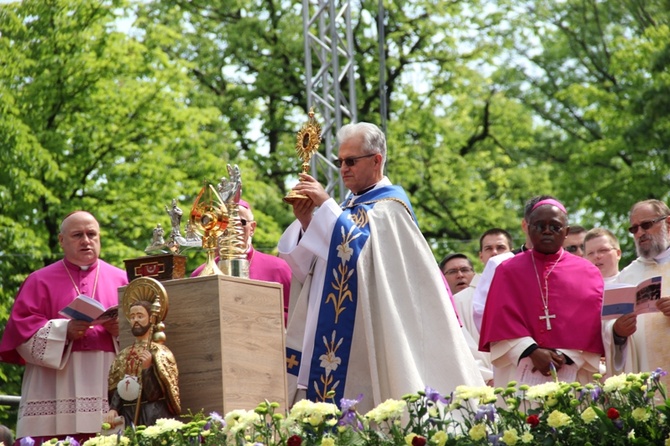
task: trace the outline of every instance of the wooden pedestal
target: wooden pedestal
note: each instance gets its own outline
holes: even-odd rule
[[[168,293],[169,309],[165,322],[166,346],[174,353],[178,366],[182,414],[203,410],[206,415],[213,411],[223,415],[234,409],[251,410],[266,399],[281,404],[280,413],[287,409],[287,396],[282,286],[278,284],[226,276],[208,276],[161,282]],[[120,339],[122,348],[131,344],[133,340],[128,321],[120,314]],[[118,289],[120,303],[126,287]]]

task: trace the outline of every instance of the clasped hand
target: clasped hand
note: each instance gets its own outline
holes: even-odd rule
[[[80,320],[73,320],[68,321],[67,332],[66,338],[71,341],[78,340],[84,337],[88,329],[91,328],[88,322]],[[101,324],[110,335],[117,338],[119,334],[119,323],[117,318],[111,319]]]
[[[555,370],[559,370],[565,363],[566,359],[562,353],[550,349],[538,348],[529,355],[533,363],[533,367],[532,372],[538,371],[548,377],[551,373],[551,364],[554,365]]]

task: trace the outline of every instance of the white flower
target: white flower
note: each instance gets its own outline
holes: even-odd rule
[[[304,399],[297,402],[293,405],[287,418],[289,422],[294,421],[305,422],[314,426],[320,424],[325,418],[332,417],[339,415],[339,409],[335,404],[322,402],[315,402]]]
[[[559,391],[561,387],[559,383],[553,382],[548,382],[542,384],[536,385],[529,388],[526,393],[527,398],[531,400],[543,400],[548,397],[552,396]]]
[[[334,330],[331,337],[333,342],[329,343],[325,336],[323,338],[323,342],[326,347],[326,353],[319,356],[320,362],[320,366],[326,370],[326,376],[330,375],[331,372],[336,370],[342,361],[340,357],[336,356],[336,352],[344,340],[341,337],[335,345],[336,332]]]
[[[225,415],[224,419],[227,425],[223,429],[224,432],[229,432],[233,435],[248,428],[253,426],[256,423],[262,421],[261,416],[253,411],[245,410],[233,410]]]
[[[337,246],[338,256],[342,259],[342,263],[348,262],[353,254],[353,249],[349,246],[350,242],[361,236],[361,233],[357,233],[356,235],[352,236],[353,231],[357,228],[353,224],[349,229],[348,233],[345,236],[344,227],[341,227],[342,243]]]
[[[378,423],[391,419],[399,419],[403,414],[407,406],[404,401],[389,399],[369,411],[364,417]]]
[[[607,378],[603,386],[603,390],[607,392],[611,392],[624,389],[628,386],[627,381],[627,374],[620,374]]]
[[[353,250],[348,244],[344,243],[337,246],[338,258],[339,256],[342,260],[344,264],[345,263],[349,261],[352,254],[353,254]]]

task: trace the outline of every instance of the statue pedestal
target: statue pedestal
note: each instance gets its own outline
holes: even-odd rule
[[[222,415],[236,409],[253,410],[266,399],[280,404],[279,414],[288,408],[287,395],[284,328],[283,321],[283,290],[281,284],[217,275],[161,282],[168,294],[169,309],[165,322],[166,346],[174,353],[178,367],[182,413],[203,411],[207,415],[214,410]],[[134,341],[127,319],[120,313],[120,335],[121,349]],[[119,289],[119,302],[122,298],[125,287]]]

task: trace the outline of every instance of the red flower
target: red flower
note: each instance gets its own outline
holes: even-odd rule
[[[302,442],[302,438],[298,435],[294,435],[290,437],[289,437],[287,441],[287,446],[300,446]]]
[[[609,408],[607,412],[607,417],[612,420],[618,419],[620,416],[619,412],[617,409],[613,408]]]
[[[533,414],[534,415],[529,415],[525,421],[533,427],[535,427],[540,424],[540,420],[538,416]]]
[[[418,435],[412,439],[412,446],[425,446],[427,442],[426,438],[422,436]]]

